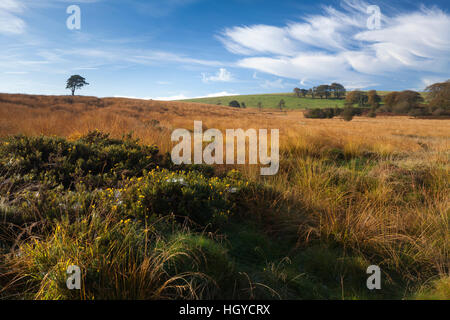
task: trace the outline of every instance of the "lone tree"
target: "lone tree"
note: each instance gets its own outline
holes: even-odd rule
[[[72,96],[74,96],[77,89],[80,89],[86,85],[89,85],[89,83],[87,83],[85,78],[84,78],[79,75],[73,75],[67,80],[67,84],[66,89],[70,89],[72,92]]]
[[[278,106],[280,109],[280,111],[283,111],[284,106],[285,108],[285,103],[284,99],[281,99],[278,105]]]

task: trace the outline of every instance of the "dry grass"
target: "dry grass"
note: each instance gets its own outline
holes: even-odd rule
[[[448,120],[418,120],[405,117],[359,118],[350,123],[345,122],[340,119],[325,120],[305,119],[301,111],[278,112],[259,112],[253,109],[238,109],[193,103],[149,101],[117,98],[100,99],[91,97],[41,96],[32,96],[0,94],[0,136],[22,133],[26,135],[55,135],[69,137],[81,135],[96,129],[107,132],[118,137],[131,132],[145,143],[156,143],[165,151],[171,150],[170,137],[173,128],[185,128],[192,129],[194,120],[201,120],[206,128],[224,129],[229,128],[279,128],[282,148],[289,149],[293,146],[299,148],[312,144],[315,148],[324,145],[334,145],[350,151],[363,147],[383,153],[429,151],[442,152],[449,150],[450,127]],[[159,120],[160,126],[153,126],[149,120]]]
[[[260,112],[255,109],[237,109],[193,103],[149,101],[111,98],[22,96],[0,94],[0,136],[16,134],[35,135],[55,135],[75,138],[96,129],[118,137],[131,132],[145,144],[156,144],[166,153],[173,147],[169,137],[175,128],[192,129],[194,120],[202,120],[205,128],[229,129],[268,128],[280,129],[281,168],[277,176],[262,179],[255,167],[240,168],[248,178],[265,183],[280,192],[283,201],[292,204],[285,209],[286,222],[280,221],[278,228],[294,228],[298,233],[300,247],[312,239],[333,240],[362,254],[370,252],[367,258],[379,257],[384,265],[397,270],[412,281],[428,281],[432,278],[444,278],[449,276],[450,215],[449,204],[450,185],[449,164],[450,120],[421,120],[404,117],[380,117],[375,119],[359,117],[349,123],[339,119],[320,120],[305,119],[300,111],[277,112],[273,111]],[[339,150],[343,162],[332,156],[334,150]]]

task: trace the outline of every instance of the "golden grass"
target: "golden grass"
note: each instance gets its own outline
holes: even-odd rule
[[[449,202],[450,186],[449,163],[450,120],[424,120],[401,117],[356,118],[351,122],[335,119],[320,120],[304,118],[301,111],[276,112],[242,109],[193,103],[151,101],[111,98],[26,96],[0,94],[0,136],[16,134],[35,135],[55,135],[75,138],[95,129],[120,137],[131,132],[145,144],[156,144],[165,152],[170,152],[173,145],[170,140],[171,132],[177,128],[193,129],[193,120],[202,120],[205,128],[230,129],[268,128],[280,130],[281,165],[279,175],[262,179],[255,167],[248,166],[241,169],[248,178],[265,183],[279,191],[283,200],[294,204],[287,211],[285,226],[289,228],[298,228],[300,246],[312,239],[330,239],[362,252],[371,251],[374,256],[383,257],[385,264],[410,276],[412,280],[423,276],[425,280],[435,276],[448,277],[449,273],[450,217]],[[339,149],[348,160],[372,154],[376,160],[359,168],[357,163],[341,166],[335,165],[327,155],[332,149]],[[426,189],[417,182],[421,179],[428,179]],[[411,193],[415,198],[404,200]],[[425,265],[430,272],[421,272]],[[405,262],[406,255],[412,262]],[[160,121],[157,126],[151,120]]]
[[[383,153],[400,152],[414,152],[423,150],[439,152],[449,151],[450,124],[448,120],[419,120],[406,117],[356,118],[351,124],[339,119],[323,120],[305,119],[301,111],[278,112],[274,111],[259,112],[254,109],[238,109],[193,103],[152,101],[115,98],[98,99],[89,97],[49,96],[33,96],[0,94],[0,136],[21,133],[27,135],[55,135],[69,137],[75,137],[96,129],[110,133],[118,138],[125,134],[131,132],[144,143],[154,143],[160,146],[164,152],[171,150],[170,136],[174,128],[184,128],[193,129],[193,120],[202,120],[205,128],[216,128],[222,130],[229,128],[273,128],[280,129],[281,148],[301,148],[312,144],[319,148],[324,145],[342,147],[349,152],[362,147]],[[160,122],[160,127],[152,126],[149,121],[154,119]]]

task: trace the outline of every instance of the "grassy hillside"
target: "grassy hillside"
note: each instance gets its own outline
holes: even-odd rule
[[[246,110],[192,103],[85,97],[55,97],[0,94],[0,299],[354,299],[402,299],[429,298],[450,299],[449,242],[450,229],[449,120],[425,120],[400,117],[355,118],[351,123],[336,119],[307,120],[300,111]],[[202,120],[205,128],[280,129],[280,171],[276,176],[263,177],[256,166],[174,166],[166,153],[172,150],[171,133],[178,127],[192,130],[194,120]],[[382,290],[373,293],[366,288],[366,268],[377,264],[382,270]],[[79,265],[83,275],[81,292],[66,289],[67,266]]]
[[[344,105],[344,100],[330,99],[325,99],[297,98],[292,94],[274,94],[252,95],[231,96],[212,98],[206,98],[183,100],[183,101],[218,105],[219,104],[228,106],[229,102],[235,100],[240,103],[244,102],[248,108],[257,108],[259,102],[262,103],[263,108],[268,109],[279,109],[278,105],[281,99],[285,100],[286,109],[306,109],[336,107],[336,106],[342,108]]]
[[[278,104],[282,98],[286,104],[286,109],[294,110],[295,109],[307,109],[344,107],[345,100],[340,100],[331,98],[329,99],[322,99],[318,98],[314,99],[308,96],[304,98],[298,98],[292,93],[281,93],[279,94],[270,94],[250,95],[228,96],[224,97],[204,98],[182,100],[180,101],[220,105],[218,104],[228,106],[231,101],[235,100],[240,103],[244,102],[248,108],[257,108],[259,102],[262,103],[263,108],[270,109],[279,109]],[[378,91],[379,96],[383,96],[388,94],[392,91]],[[425,99],[426,97],[426,93],[421,93]]]

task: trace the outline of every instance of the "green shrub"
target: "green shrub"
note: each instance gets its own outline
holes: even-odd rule
[[[345,108],[341,115],[344,120],[349,122],[353,120],[354,114],[354,109],[352,107],[348,107],[346,108]]]
[[[163,160],[156,146],[142,146],[130,137],[120,140],[110,139],[108,135],[95,131],[73,142],[58,137],[35,137],[17,136],[7,139],[0,147],[0,158],[4,170],[8,171],[8,175],[20,175],[26,179],[27,183],[47,181],[51,184],[61,184],[66,188],[73,189],[78,182],[82,181],[91,188],[95,188],[116,183],[124,176],[135,176],[142,175],[143,170],[151,170],[160,165]]]
[[[304,116],[305,118],[318,119],[324,119],[327,117],[325,113],[322,109],[310,109],[305,111]]]
[[[237,108],[241,108],[241,106],[239,102],[235,100],[234,100],[230,102],[229,105],[231,107]]]
[[[408,114],[410,116],[415,117],[419,117],[428,115],[428,113],[425,108],[415,108],[411,110],[410,110]]]
[[[324,109],[323,110],[324,114],[326,118],[330,119],[334,118],[335,114],[335,110],[332,108],[326,108]]]
[[[415,294],[414,298],[420,300],[446,300],[446,301],[450,300],[450,276],[443,276],[439,279],[434,281],[430,284],[422,288]]]
[[[236,280],[239,276],[235,270],[234,263],[228,254],[228,251],[223,244],[218,243],[218,242],[203,235],[192,234],[184,232],[181,232],[170,236],[170,242],[177,243],[187,252],[192,254],[179,257],[172,273],[183,272],[200,272],[215,282],[209,283],[208,290],[208,296],[212,297],[225,299],[227,297],[233,296],[233,291],[235,290]],[[191,260],[192,255],[198,260]]]
[[[406,101],[402,101],[393,106],[393,112],[397,114],[408,114],[408,113],[412,108],[410,104]]]
[[[450,115],[450,111],[443,108],[440,108],[436,109],[433,113],[432,112],[433,116],[446,116]]]
[[[339,108],[333,108],[313,109],[309,109],[304,112],[304,118],[319,119],[331,119],[337,116],[343,116],[344,113],[355,115],[360,116],[368,109],[364,108],[359,108],[347,107],[343,109]]]
[[[377,116],[377,114],[375,110],[370,110],[367,115],[368,117],[372,118],[376,118]]]
[[[209,178],[197,172],[171,172],[163,169],[162,171],[150,171],[144,178],[132,179],[122,191],[122,196],[125,212],[129,215],[140,218],[153,214],[164,216],[172,214],[182,219],[188,218],[199,225],[218,224],[225,222],[232,213],[239,209],[237,204],[239,199],[249,190],[249,186],[242,180],[234,180],[230,178],[221,179],[217,177]],[[110,197],[114,197],[114,191],[110,192]]]

